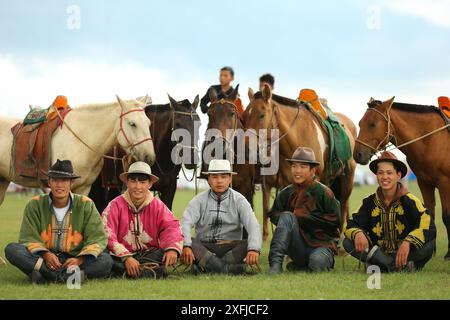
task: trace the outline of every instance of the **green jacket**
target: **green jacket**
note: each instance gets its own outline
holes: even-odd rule
[[[337,252],[337,245],[340,235],[341,220],[340,211],[340,203],[335,197],[331,189],[318,181],[314,181],[305,191],[302,201],[302,206],[300,210],[295,210],[291,204],[291,200],[295,190],[292,184],[281,190],[274,202],[269,214],[272,223],[277,224],[279,215],[283,211],[293,212],[297,216],[300,232],[307,244],[313,247],[327,247]]]
[[[44,194],[33,197],[26,206],[20,231],[19,242],[25,245],[31,253],[36,253],[45,251],[60,252],[66,253],[72,256],[78,256],[91,255],[96,257],[106,248],[107,236],[99,214],[92,200],[85,196],[75,194],[71,194],[70,199],[71,203],[68,211],[63,221],[58,223],[51,203],[51,199],[48,194]]]

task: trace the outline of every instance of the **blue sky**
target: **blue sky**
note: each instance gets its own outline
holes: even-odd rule
[[[168,91],[177,98],[193,98],[197,93],[203,94],[209,84],[217,82],[218,69],[227,64],[236,69],[236,84],[240,83],[243,90],[249,86],[256,87],[259,75],[269,71],[277,77],[276,91],[294,98],[300,88],[311,87],[327,98],[336,110],[348,113],[356,122],[364,111],[364,106],[371,95],[384,100],[394,95],[406,102],[434,104],[438,95],[450,95],[450,1],[421,1],[417,0],[369,1],[211,1],[202,0],[186,1],[86,1],[72,0],[10,1],[0,0],[0,85],[6,93],[0,96],[0,112],[18,116],[23,114],[29,104],[48,104],[56,94],[64,93],[77,103],[95,99],[113,99],[115,92],[133,96],[148,93],[159,103]],[[76,5],[80,10],[80,29],[70,30],[66,25],[70,14],[66,12],[69,5]],[[367,26],[374,8],[379,11],[379,29],[372,29]]]

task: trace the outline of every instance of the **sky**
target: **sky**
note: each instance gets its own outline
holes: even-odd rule
[[[247,87],[257,88],[259,75],[269,72],[276,76],[275,92],[295,99],[300,88],[314,88],[320,96],[327,98],[331,109],[347,114],[356,124],[363,115],[370,96],[384,101],[395,95],[397,101],[428,104],[437,104],[437,96],[450,94],[450,0],[385,0],[299,1],[233,0],[213,1],[202,0],[180,1],[65,0],[13,1],[0,0],[0,115],[21,118],[27,113],[29,104],[47,107],[59,93],[66,95],[72,107],[83,103],[113,101],[116,93],[125,98],[133,98],[149,94],[155,103],[168,103],[167,93],[180,100],[186,98],[193,100],[196,94],[203,96],[209,85],[217,83],[218,69],[228,64],[236,70],[235,85],[239,83],[244,104],[248,104]]]

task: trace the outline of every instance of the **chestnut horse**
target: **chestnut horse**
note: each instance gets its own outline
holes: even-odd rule
[[[395,103],[393,98],[383,102],[371,98],[368,104],[368,109],[359,123],[360,129],[354,153],[355,160],[362,165],[367,164],[373,155],[391,143],[406,155],[408,164],[416,176],[426,206],[435,216],[435,189],[438,189],[442,205],[442,218],[447,230],[448,244],[448,251],[444,258],[450,261],[450,167],[449,163],[450,151],[450,133],[444,128],[446,124],[437,107],[400,103]]]
[[[237,163],[238,146],[236,132],[243,132],[244,126],[235,103],[238,94],[239,84],[230,95],[225,99],[218,99],[218,94],[212,87],[209,93],[211,102],[207,114],[209,119],[206,134],[205,144],[202,149],[202,171],[207,171],[207,164],[204,160],[204,150],[210,144],[213,139],[208,135],[214,130],[220,133],[220,138],[223,139],[223,154],[213,154],[214,158],[222,159],[226,159],[226,151],[230,152],[233,159],[229,159],[232,164],[233,170],[239,174],[233,175],[232,182],[232,187],[243,195],[253,207],[254,185],[253,181],[254,177],[254,165],[246,163]],[[233,150],[229,149],[233,146]],[[249,151],[245,150],[246,154]]]
[[[284,160],[291,157],[296,148],[304,146],[312,148],[316,154],[316,158],[320,163],[317,173],[321,182],[331,187],[341,204],[342,222],[348,217],[349,203],[349,198],[353,188],[353,181],[356,164],[352,157],[346,164],[346,170],[342,170],[333,176],[327,175],[327,160],[329,156],[329,139],[328,135],[315,115],[304,104],[300,104],[294,100],[274,95],[270,87],[265,85],[262,92],[257,93],[251,101],[246,110],[246,128],[254,131],[279,129],[279,140],[269,142],[272,146],[276,142],[279,146],[279,170],[276,175],[264,178],[267,182],[265,199],[267,203],[263,204],[265,224],[268,219],[270,188],[275,187],[282,188],[291,183],[291,172],[289,163]],[[340,113],[334,113],[344,126],[353,150],[356,133],[356,128],[350,119]]]

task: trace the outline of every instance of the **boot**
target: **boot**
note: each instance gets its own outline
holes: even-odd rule
[[[285,254],[289,245],[289,229],[282,227],[276,227],[270,246],[269,257],[269,267],[270,265],[269,274],[273,275],[278,274],[282,272],[282,266]]]
[[[395,262],[394,258],[384,253],[379,247],[375,245],[369,252],[367,255],[367,262],[370,264],[379,266],[381,270],[386,272],[390,272],[395,270]]]

